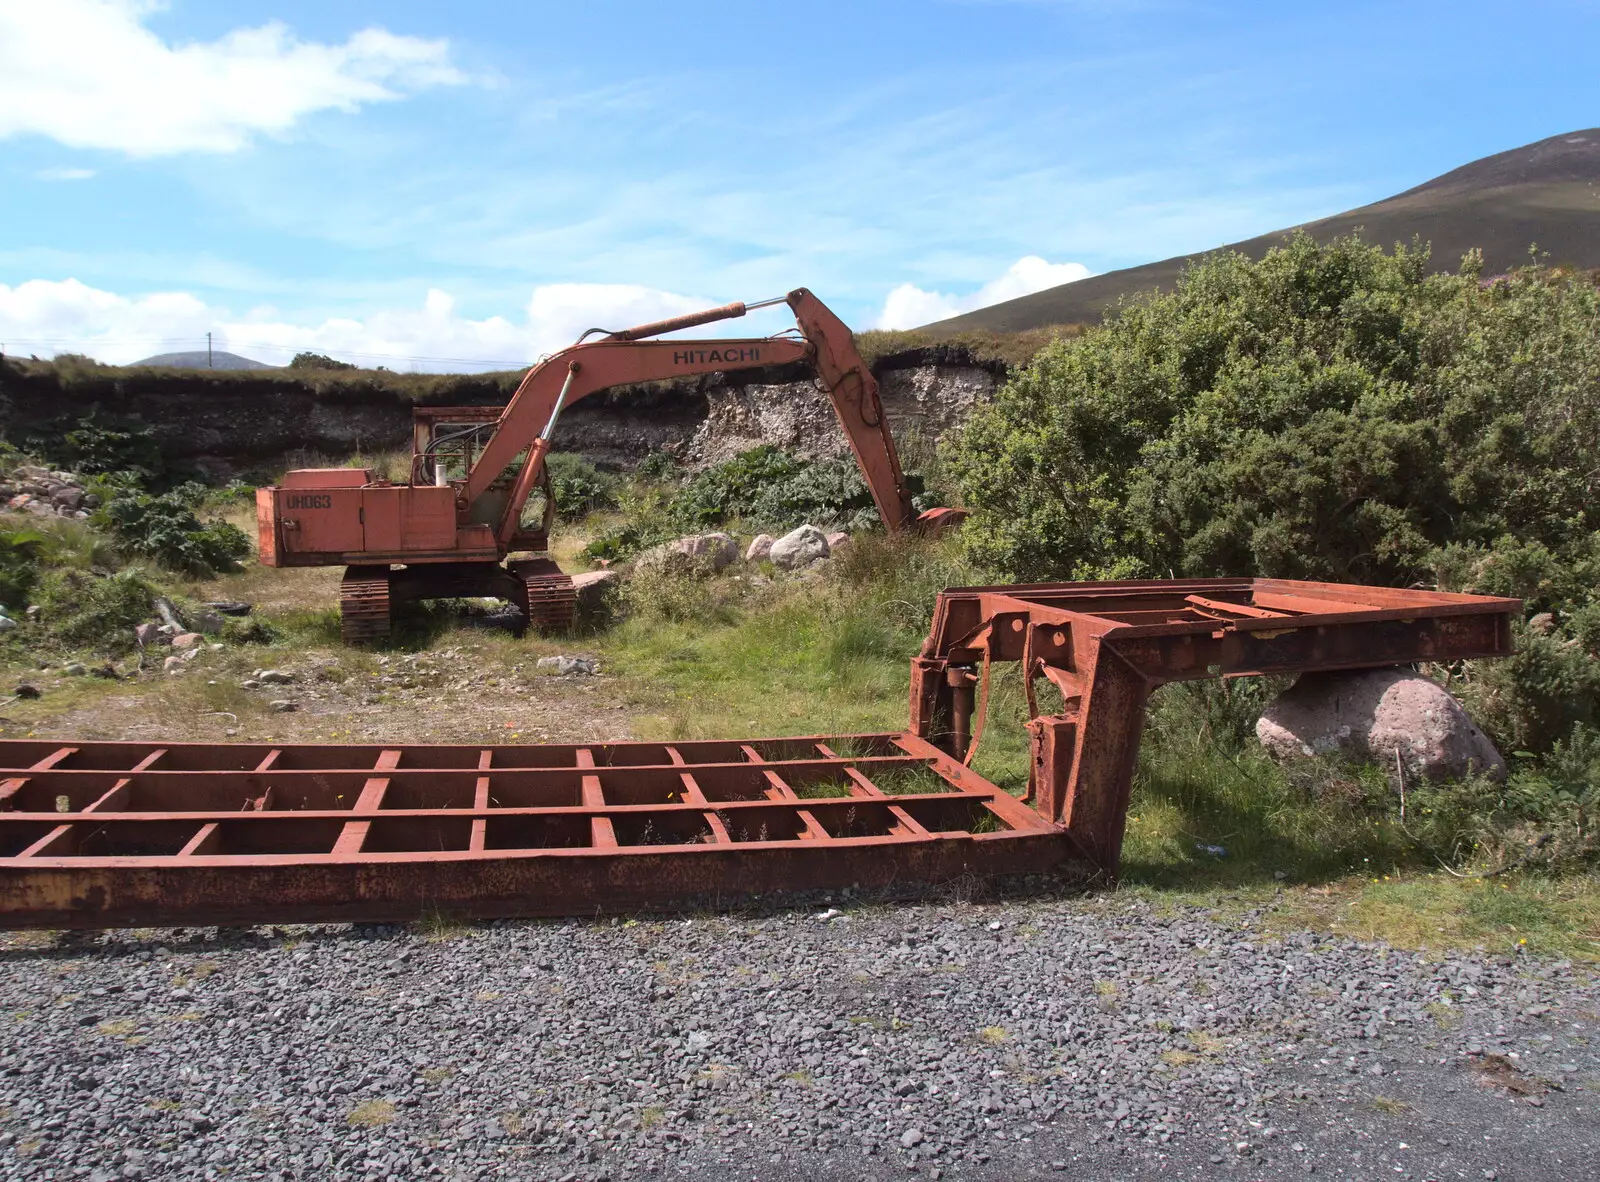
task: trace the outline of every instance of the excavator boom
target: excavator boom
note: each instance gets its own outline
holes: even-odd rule
[[[798,289],[783,297],[795,314],[801,337],[683,341],[650,340],[655,335],[745,315],[748,306],[740,303],[625,330],[593,342],[576,344],[544,360],[528,372],[507,404],[491,438],[460,490],[458,508],[476,502],[524,450],[529,452],[519,476],[497,532],[504,537],[534,486],[559,411],[598,391],[620,385],[807,361],[814,367],[844,431],[886,529],[894,533],[908,526],[916,516],[882,407],[877,382],[856,349],[851,331],[807,289]]]

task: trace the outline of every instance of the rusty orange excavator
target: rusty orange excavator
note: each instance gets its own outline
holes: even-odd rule
[[[917,517],[880,401],[877,381],[858,352],[849,328],[811,293],[801,288],[777,299],[728,305],[619,331],[590,330],[575,344],[530,368],[505,407],[416,407],[410,479],[394,484],[361,467],[288,471],[281,485],[257,490],[260,559],[269,567],[347,565],[341,588],[342,636],[349,643],[373,642],[388,636],[395,602],[433,598],[494,597],[516,604],[534,628],[553,631],[572,625],[577,600],[573,580],[545,555],[555,507],[545,460],[560,413],[579,399],[617,385],[801,362],[813,366],[841,423],[886,528],[893,533],[919,522],[943,523],[954,511],[936,509]],[[664,334],[735,317],[781,302],[790,305],[799,330],[757,339],[650,340]],[[527,512],[535,490],[542,490],[537,512]]]

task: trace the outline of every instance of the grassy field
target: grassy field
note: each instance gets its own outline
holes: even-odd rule
[[[381,741],[575,741],[579,739],[733,737],[903,729],[906,723],[909,660],[925,635],[936,590],[974,580],[951,543],[899,542],[864,535],[821,570],[793,578],[741,564],[711,580],[636,576],[627,585],[612,621],[573,637],[516,639],[447,604],[411,615],[390,647],[374,653],[338,645],[335,570],[276,571],[249,564],[243,572],[181,586],[191,598],[250,600],[278,638],[208,653],[181,677],[147,671],[121,680],[61,676],[57,653],[46,671],[15,645],[0,647],[6,677],[30,679],[47,688],[43,698],[0,707],[0,733],[156,738]],[[1474,946],[1600,959],[1600,879],[1593,874],[1476,876],[1470,866],[1446,868],[1406,833],[1376,772],[1328,767],[1284,770],[1259,753],[1248,733],[1267,688],[1167,687],[1152,702],[1129,818],[1121,887],[1169,907],[1196,905],[1262,915],[1251,922],[1335,931],[1417,947]],[[1018,794],[1026,782],[1025,705],[1015,666],[998,668],[976,770]],[[301,710],[274,714],[265,695],[239,684],[261,666],[295,670]],[[563,650],[599,656],[603,677],[556,679],[537,674],[534,658]],[[555,548],[569,569],[595,525],[565,529]]]

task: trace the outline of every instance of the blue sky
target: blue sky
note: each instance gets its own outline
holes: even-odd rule
[[[933,0],[921,3],[440,3],[0,0],[0,341],[15,354],[80,350],[120,362],[218,335],[218,343],[270,362],[309,347],[397,368],[452,369],[523,363],[585,329],[810,286],[856,327],[908,324],[1080,276],[1214,246],[1379,199],[1479,156],[1600,122],[1592,65],[1600,45],[1600,5],[1590,0],[1508,3],[1165,3],[1160,0]],[[770,332],[783,324],[772,312],[743,328]]]

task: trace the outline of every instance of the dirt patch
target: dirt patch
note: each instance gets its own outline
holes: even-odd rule
[[[1516,1096],[1530,1097],[1541,1096],[1552,1089],[1549,1082],[1527,1073],[1505,1054],[1491,1053],[1473,1058],[1470,1062],[1470,1066],[1479,1082],[1486,1086],[1500,1088]]]

